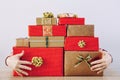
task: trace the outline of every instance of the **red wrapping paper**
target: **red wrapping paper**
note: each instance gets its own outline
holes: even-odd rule
[[[42,36],[43,35],[42,26],[43,25],[29,25],[28,28],[28,36]]]
[[[14,55],[21,52],[23,50],[24,50],[24,54],[21,59],[22,60],[26,60],[31,61],[32,58],[37,56],[38,57],[42,57],[43,61],[43,63],[40,67],[36,67],[33,65],[27,65],[30,66],[32,69],[32,71],[29,71],[25,70],[27,71],[29,75],[27,76],[63,76],[63,48],[23,48],[13,47],[13,51]],[[16,72],[14,70],[13,74],[14,76],[18,76]]]
[[[58,24],[71,24],[84,25],[85,23],[85,18],[59,18],[58,20]]]
[[[47,29],[44,29],[48,27],[42,28],[45,26],[39,25],[30,25],[28,28],[28,36],[66,36],[66,26],[64,25],[54,25],[50,28],[52,28],[51,30],[48,26],[49,29],[45,30]],[[44,31],[44,32],[43,33],[43,31]],[[47,32],[46,33],[46,31],[47,31]],[[49,31],[49,32],[48,33],[48,31]],[[49,35],[49,33],[50,33],[50,34]]]
[[[80,51],[78,50],[85,51],[95,51],[99,50],[99,46],[98,37],[67,37],[65,41],[65,48],[64,46],[65,50],[74,51]],[[85,44],[82,48],[80,45],[80,43],[82,40]]]

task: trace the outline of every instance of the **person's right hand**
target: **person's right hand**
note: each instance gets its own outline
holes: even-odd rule
[[[27,76],[29,74],[25,71],[23,70],[30,70],[32,69],[28,66],[26,66],[26,64],[29,65],[33,64],[32,63],[28,61],[22,60],[19,59],[24,55],[24,51],[21,52],[21,53],[14,55],[11,56],[7,58],[6,62],[7,61],[8,68],[9,67],[16,71],[20,77],[21,75],[22,77],[22,73],[23,74]]]

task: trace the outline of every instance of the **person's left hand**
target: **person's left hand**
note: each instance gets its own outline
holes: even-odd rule
[[[112,58],[108,52],[101,50],[100,51],[102,54],[102,59],[91,62],[92,63],[90,64],[94,66],[91,66],[91,70],[92,71],[98,72],[96,73],[98,74],[104,71],[104,69],[106,69],[112,61]]]

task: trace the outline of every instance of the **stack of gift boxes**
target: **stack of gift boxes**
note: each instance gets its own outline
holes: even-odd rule
[[[24,54],[21,58],[21,60],[27,60],[33,63],[31,64],[33,65],[28,65],[33,69],[30,71],[25,70],[28,72],[29,76],[77,76],[75,75],[82,76],[99,76],[103,75],[103,73],[99,74],[90,70],[91,64],[90,66],[90,62],[94,61],[101,58],[101,53],[99,52],[98,37],[94,37],[94,25],[86,25],[85,22],[85,18],[73,17],[63,17],[55,18],[52,13],[47,13],[44,13],[44,17],[37,17],[36,20],[36,25],[29,25],[28,28],[28,34],[29,38],[17,38],[16,41],[16,45],[17,46],[13,47],[13,53],[16,54],[20,53],[23,49],[24,50]],[[13,75],[16,76],[17,76],[17,74],[14,70]]]

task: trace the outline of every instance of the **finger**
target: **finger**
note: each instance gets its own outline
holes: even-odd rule
[[[97,60],[90,63],[92,65],[103,63],[106,62],[102,59],[98,60]]]
[[[102,58],[105,54],[106,52],[107,54],[107,51],[101,49],[98,51],[102,53]]]
[[[103,72],[105,70],[101,70],[96,73],[99,74]]]
[[[22,57],[24,55],[24,51],[20,52],[22,53],[20,53],[15,55],[19,58]]]
[[[17,63],[22,64],[26,64],[30,65],[33,64],[29,61],[22,60]]]
[[[25,71],[20,69],[15,70],[18,71],[18,72],[23,74],[27,76],[29,74]]]
[[[107,67],[105,66],[101,66],[103,67],[99,67],[92,70],[93,71],[98,71],[103,70]]]
[[[102,64],[97,64],[91,67],[91,70],[93,70],[100,67],[105,66],[105,63],[100,63]]]
[[[18,68],[27,70],[31,70],[31,67],[30,67],[23,65],[19,65]]]
[[[15,71],[18,75],[19,76],[23,77],[23,75],[17,71]]]

